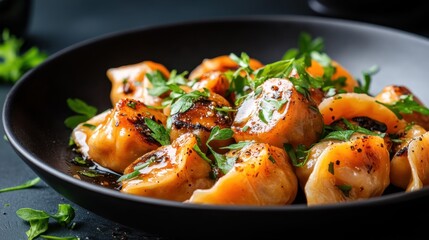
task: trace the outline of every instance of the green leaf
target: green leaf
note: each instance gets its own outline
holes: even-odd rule
[[[71,129],[75,128],[78,125],[83,122],[87,121],[91,118],[95,116],[97,114],[97,110],[98,109],[93,106],[89,105],[82,100],[77,98],[68,98],[67,100],[67,104],[69,108],[77,114],[66,118],[64,122],[65,126]]]
[[[86,116],[82,115],[73,115],[75,116],[71,116],[67,118],[66,118],[64,122],[65,126],[71,129],[74,129],[78,125],[83,122],[87,121],[90,119]]]
[[[222,147],[219,149],[223,149],[236,150],[241,149],[253,143],[252,141],[241,141],[240,142],[233,144],[229,145],[229,146]]]
[[[24,41],[10,34],[8,29],[4,29],[0,41],[0,82],[14,83],[20,79],[27,71],[35,67],[44,61],[47,57],[47,55],[34,46],[23,52],[21,48],[22,48]]]
[[[21,208],[16,211],[17,216],[26,221],[29,221],[41,219],[48,219],[50,216],[45,211],[32,209],[33,208]]]
[[[30,225],[30,228],[27,232],[26,230],[26,234],[28,238],[28,240],[31,240],[37,237],[48,230],[49,218],[41,218],[43,219],[39,219],[31,220],[29,221]]]
[[[99,174],[96,170],[90,169],[86,169],[78,171],[78,173],[84,176],[88,177],[93,178],[101,176],[101,174]]]
[[[290,159],[292,163],[295,167],[301,167],[305,165],[308,159],[310,151],[311,148],[307,149],[306,150],[306,146],[301,144],[296,147],[296,149],[295,150],[291,144],[283,144],[283,146]]]
[[[136,177],[140,175],[140,170],[144,169],[145,168],[152,164],[152,163],[156,161],[156,157],[154,156],[151,157],[143,163],[140,163],[134,167],[134,171],[130,173],[122,175],[118,180],[117,178],[117,182],[119,182],[131,179]]]
[[[416,112],[420,113],[424,115],[429,115],[429,109],[426,107],[414,101],[412,93],[408,95],[401,95],[399,100],[392,104],[386,104],[378,101],[376,102],[385,106],[391,110],[399,119],[403,118],[402,114],[410,114],[414,112]]]
[[[340,131],[334,131],[327,134],[323,139],[328,139],[337,140],[346,141],[350,140],[351,136],[356,132],[353,130],[342,130]]]
[[[80,99],[76,98],[68,98],[67,101],[67,103],[70,109],[76,113],[77,113],[81,114],[90,118],[94,116],[97,112],[97,108],[94,107],[87,104],[87,103]]]
[[[351,189],[352,191],[352,187],[353,186],[344,184],[342,185],[336,185],[337,189],[338,187],[346,197],[349,197],[350,193]]]
[[[69,204],[58,204],[58,210],[56,214],[51,215],[49,216],[53,218],[62,226],[68,226],[74,218],[75,216],[75,211],[73,207]]]
[[[229,172],[235,164],[237,157],[227,157],[214,151],[211,149],[210,149],[214,157],[215,157],[216,163],[219,169],[225,174]]]
[[[11,187],[0,189],[0,193],[5,192],[19,190],[29,188],[37,184],[41,179],[38,177],[37,177],[33,179],[25,182],[23,184]]]
[[[214,140],[225,140],[229,139],[233,136],[234,132],[229,128],[225,128],[221,129],[220,128],[219,126],[215,126],[211,131],[210,135],[206,143],[209,147],[209,142],[213,141]]]
[[[70,236],[62,237],[47,235],[40,235],[41,238],[49,240],[80,240],[80,238],[75,236]]]
[[[149,118],[144,118],[145,123],[151,131],[151,137],[152,137],[158,142],[162,145],[169,145],[170,143],[170,137],[168,132],[164,127],[162,124],[159,124],[155,121]]]
[[[194,102],[200,99],[201,98],[207,98],[211,95],[208,89],[204,89],[204,91],[202,91],[196,90],[186,94],[184,94],[177,98],[175,102],[171,105],[171,110],[170,115],[173,115],[177,113],[181,113],[185,112],[190,108],[193,106]]]
[[[363,82],[361,79],[357,79],[358,81],[359,86],[354,88],[354,92],[359,93],[364,93],[369,95],[370,86],[372,81],[372,76],[376,74],[379,70],[379,68],[377,65],[373,65],[375,66],[371,66],[368,70],[362,72],[363,78]]]

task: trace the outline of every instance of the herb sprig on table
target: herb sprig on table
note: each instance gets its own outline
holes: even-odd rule
[[[0,82],[7,83],[14,83],[18,81],[27,71],[37,66],[43,62],[47,57],[47,53],[41,52],[38,48],[34,46],[25,51],[22,50],[24,40],[16,37],[11,34],[8,29],[4,29],[1,36],[0,41]]]

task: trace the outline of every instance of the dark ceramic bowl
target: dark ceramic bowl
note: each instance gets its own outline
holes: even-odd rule
[[[97,214],[120,223],[150,232],[180,236],[194,235],[204,238],[212,236],[250,236],[284,234],[299,231],[305,235],[332,232],[346,234],[356,228],[364,230],[403,229],[410,220],[421,217],[425,220],[429,215],[429,189],[425,188],[414,192],[388,191],[383,196],[355,202],[309,207],[300,202],[287,206],[265,207],[231,206],[212,206],[192,205],[124,194],[116,190],[73,177],[69,161],[75,155],[67,145],[71,131],[64,126],[64,119],[72,114],[66,103],[68,97],[80,98],[102,110],[110,107],[109,93],[111,85],[106,76],[106,69],[147,60],[153,60],[164,64],[167,68],[181,71],[194,69],[203,59],[225,54],[246,52],[253,57],[267,63],[280,59],[286,50],[297,45],[298,36],[303,31],[325,39],[327,53],[357,76],[361,77],[361,71],[375,64],[380,65],[380,72],[374,76],[372,91],[377,92],[387,84],[406,84],[424,103],[429,103],[428,84],[428,71],[429,41],[425,38],[399,31],[372,25],[331,19],[293,16],[247,17],[201,21],[151,27],[104,36],[72,46],[52,56],[37,68],[27,73],[11,90],[4,105],[3,119],[5,131],[10,143],[22,159],[50,186],[68,199]],[[418,225],[419,220],[412,223]]]

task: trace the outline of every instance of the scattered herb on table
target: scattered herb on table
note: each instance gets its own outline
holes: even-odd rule
[[[75,216],[75,211],[73,207],[69,204],[58,204],[58,211],[54,214],[50,214],[42,210],[38,210],[30,208],[21,208],[16,211],[17,216],[26,221],[30,223],[30,229],[26,233],[28,240],[32,240],[48,230],[49,223],[49,219],[52,218],[62,226],[64,227],[68,227]],[[74,239],[79,240],[79,237],[68,237],[64,238],[53,236],[43,235],[45,239]]]
[[[19,190],[29,188],[37,184],[40,180],[40,179],[41,178],[37,177],[31,180],[27,181],[24,183],[23,184],[11,187],[7,187],[7,188],[0,189],[0,193],[5,192]]]
[[[23,39],[18,38],[10,34],[8,29],[4,29],[1,36],[0,41],[0,82],[9,83],[14,83],[18,81],[27,71],[35,67],[44,61],[47,57],[47,55],[34,46],[25,51],[21,49],[24,43]]]

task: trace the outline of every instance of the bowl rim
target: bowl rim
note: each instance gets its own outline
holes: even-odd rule
[[[318,25],[340,26],[391,35],[395,37],[400,37],[419,42],[429,47],[429,39],[417,34],[385,26],[351,20],[339,19],[324,17],[297,15],[245,15],[241,16],[208,18],[201,20],[192,20],[160,24],[141,27],[109,33],[78,42],[62,49],[50,55],[45,61],[35,68],[30,70],[23,75],[20,80],[15,83],[7,94],[3,107],[2,118],[4,131],[8,141],[21,158],[28,164],[32,165],[37,168],[62,181],[88,191],[125,201],[150,205],[161,205],[165,207],[200,210],[225,211],[251,211],[256,212],[263,211],[286,212],[294,212],[321,211],[352,208],[392,203],[400,201],[405,201],[418,198],[429,194],[429,190],[425,188],[414,192],[403,192],[393,193],[368,199],[348,202],[309,206],[305,204],[294,204],[282,206],[258,206],[236,205],[221,205],[191,204],[180,202],[133,195],[124,193],[98,185],[77,179],[48,165],[41,159],[31,153],[21,145],[18,138],[13,131],[12,123],[9,118],[12,108],[14,99],[22,87],[30,81],[35,81],[30,77],[36,72],[41,71],[49,66],[52,62],[68,53],[84,47],[87,47],[107,39],[120,38],[124,36],[152,30],[174,28],[195,25],[202,25],[214,23],[236,22],[234,23],[262,22],[266,23],[271,22],[304,23]]]

